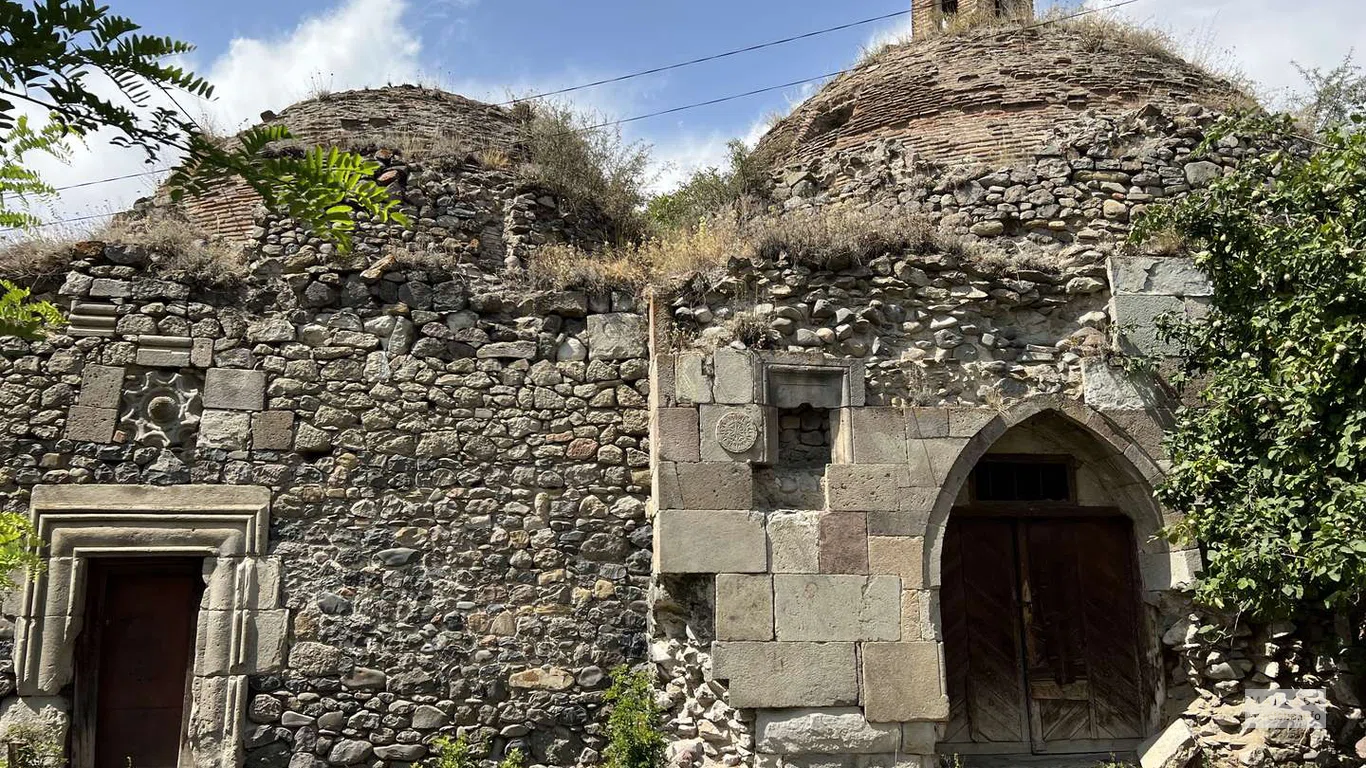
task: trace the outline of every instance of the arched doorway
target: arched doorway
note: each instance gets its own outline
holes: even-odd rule
[[[950,717],[940,753],[977,754],[1124,753],[1134,748],[1151,730],[1153,686],[1143,602],[1134,517],[1144,517],[1132,470],[1118,453],[1060,413],[1045,411],[1009,428],[977,459],[958,493],[945,525],[940,556],[940,605]],[[1140,533],[1152,528],[1145,517]]]

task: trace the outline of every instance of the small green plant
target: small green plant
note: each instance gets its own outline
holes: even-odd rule
[[[53,768],[64,764],[63,748],[57,729],[51,726],[35,725],[16,725],[7,729],[3,735],[4,747],[0,754],[0,768]]]
[[[504,758],[498,763],[498,768],[525,768],[526,761],[523,753],[520,749],[512,748],[506,752]]]
[[[660,728],[660,710],[655,701],[654,690],[649,675],[644,672],[633,672],[623,665],[611,671],[612,684],[606,695],[606,700],[613,708],[608,720],[607,729],[608,744],[604,752],[606,768],[658,768],[663,765],[667,742]]]
[[[424,764],[424,768],[477,768],[479,761],[474,748],[470,743],[467,736],[461,735],[454,739],[443,736],[435,740],[434,744],[436,755],[434,759],[427,760]]]

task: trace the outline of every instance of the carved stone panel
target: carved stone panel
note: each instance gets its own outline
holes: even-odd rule
[[[137,444],[162,448],[181,447],[187,444],[196,434],[202,410],[200,391],[201,385],[197,378],[183,373],[164,371],[148,371],[132,379],[125,391],[118,426],[128,440]]]

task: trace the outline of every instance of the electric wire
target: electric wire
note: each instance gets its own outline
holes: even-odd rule
[[[842,76],[858,70],[857,66],[806,78],[629,117],[595,124],[562,132],[555,135],[565,135],[595,131],[728,102]],[[1061,16],[1046,19],[1019,27],[1016,31],[1032,29],[1134,4],[1141,0],[1122,0],[1104,7],[1092,8]],[[167,172],[171,169],[159,169],[150,171],[90,181],[56,188],[58,191]],[[644,70],[640,73],[574,87],[573,91],[608,82],[613,82],[651,72],[686,66],[691,62],[685,62],[651,70]],[[41,228],[99,218],[113,214],[98,214],[57,220],[36,225]],[[738,50],[693,61],[698,62],[732,55],[749,49]],[[562,91],[527,97],[523,101],[556,94]],[[880,18],[889,18],[910,13],[906,11]],[[15,231],[20,228],[0,229],[0,233]],[[775,41],[758,47],[779,44],[783,41]],[[864,21],[842,27],[855,26]],[[809,37],[818,32],[805,35]]]

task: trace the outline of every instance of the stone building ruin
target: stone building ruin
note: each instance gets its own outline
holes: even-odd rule
[[[285,121],[303,140],[356,146],[377,159],[415,226],[360,224],[355,253],[340,255],[234,189],[187,203],[182,214],[202,229],[245,244],[244,275],[217,283],[179,273],[162,253],[116,241],[76,243],[49,290],[70,308],[70,326],[47,342],[0,341],[5,508],[30,513],[45,541],[49,567],[6,602],[0,728],[48,727],[79,767],[136,749],[168,765],[312,768],[419,764],[440,735],[468,734],[497,758],[515,746],[539,766],[600,763],[608,670],[627,662],[655,670],[673,766],[928,768],[945,759],[969,765],[1091,765],[1112,754],[1175,767],[1195,753],[1241,765],[1355,765],[1350,746],[1363,735],[1356,680],[1329,650],[1337,627],[1238,624],[1209,636],[1181,588],[1201,569],[1201,552],[1153,536],[1171,517],[1151,497],[1165,465],[1159,437],[1180,395],[1115,363],[1116,352],[1168,353],[1153,326],[1162,313],[1200,314],[1210,287],[1185,257],[1125,247],[1130,220],[1147,205],[1189,193],[1259,150],[1235,137],[1195,150],[1236,89],[1170,56],[1063,26],[969,31],[893,47],[828,86],[771,129],[755,153],[770,167],[769,210],[798,218],[838,210],[932,223],[934,244],[857,261],[797,259],[782,251],[731,260],[721,277],[648,292],[600,286],[536,289],[518,275],[546,243],[596,243],[602,223],[519,176],[515,122],[503,109],[411,86],[337,94],[263,117]],[[1331,728],[1293,737],[1244,727],[1244,691],[1275,686],[1328,690]]]

